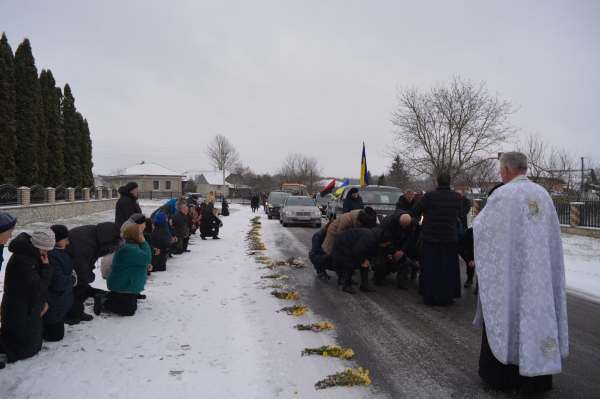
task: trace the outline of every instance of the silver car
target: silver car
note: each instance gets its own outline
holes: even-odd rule
[[[307,224],[313,224],[317,227],[321,227],[321,218],[322,214],[320,210],[316,205],[313,199],[309,197],[299,196],[288,196],[286,199],[280,211],[280,222],[286,228],[290,223]]]

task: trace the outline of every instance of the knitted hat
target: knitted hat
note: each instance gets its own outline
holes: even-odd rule
[[[371,217],[375,215],[376,215],[376,213],[372,207],[368,206],[366,206],[364,210],[365,212],[366,213]]]
[[[2,233],[11,229],[15,226],[17,222],[17,218],[8,212],[0,211],[0,233]]]
[[[143,214],[139,213],[135,213],[137,214],[133,214],[129,219],[139,225],[143,224],[146,222],[146,218]]]
[[[135,182],[128,182],[125,187],[127,191],[131,192],[133,190],[137,188],[138,188],[138,184]]]
[[[361,212],[358,216],[358,220],[363,228],[368,227],[371,223],[371,218],[368,214]]]
[[[354,187],[352,187],[349,191],[348,195],[351,195],[355,193],[358,193],[358,188]]]
[[[34,231],[31,238],[31,242],[36,248],[51,251],[55,246],[56,242],[54,233],[51,228],[45,228]]]
[[[56,242],[58,242],[69,237],[69,233],[67,227],[63,225],[54,225],[50,227],[51,229],[54,233]]]

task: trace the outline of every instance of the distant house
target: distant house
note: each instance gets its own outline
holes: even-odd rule
[[[121,171],[118,175],[112,176],[105,176],[110,182],[111,187],[118,188],[134,180],[139,185],[139,198],[170,198],[182,195],[182,182],[184,175],[151,162],[147,163],[143,161],[141,163],[133,165]]]
[[[237,197],[248,196],[250,191],[249,187],[241,184],[237,184],[237,176],[226,172],[225,186],[223,184],[223,172],[218,170],[216,171],[202,171],[196,176],[195,181],[199,193],[207,194],[212,190],[218,198],[226,197]]]

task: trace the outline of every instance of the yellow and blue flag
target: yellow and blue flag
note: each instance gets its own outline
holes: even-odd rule
[[[335,196],[339,196],[341,194],[345,187],[349,185],[349,179],[347,179],[335,192],[333,195]]]
[[[361,162],[361,166],[360,185],[361,187],[368,186],[369,184],[368,172],[367,165],[365,149],[364,141],[363,143],[363,148]]]

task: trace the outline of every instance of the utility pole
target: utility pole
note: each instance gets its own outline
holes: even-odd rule
[[[581,183],[579,199],[583,199],[584,191],[584,157],[581,157]]]

